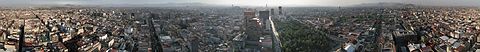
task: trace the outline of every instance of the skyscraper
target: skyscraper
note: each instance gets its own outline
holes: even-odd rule
[[[236,40],[236,43],[241,45],[237,45],[237,48],[241,48],[239,49],[235,49],[235,51],[242,50],[239,52],[247,52],[258,51],[262,48],[256,43],[260,43],[257,41],[261,38],[258,37],[261,37],[261,27],[259,23],[262,23],[258,21],[260,21],[260,19],[255,16],[255,10],[251,9],[248,9],[244,11],[245,21],[244,28],[245,26],[244,30],[246,37],[244,38],[241,37],[236,39],[244,39],[242,40]]]
[[[264,28],[265,26],[265,25],[270,16],[270,12],[267,10],[263,10],[265,11],[259,11],[259,17],[261,20],[261,24]]]
[[[269,10],[271,11],[271,13],[270,11],[271,15],[275,15],[274,10],[273,8]]]
[[[255,17],[255,11],[252,9],[246,9],[248,10],[244,11],[245,20],[244,27],[245,27],[244,31],[247,36],[248,34],[247,40],[256,40],[254,41],[258,40],[258,34],[259,36],[258,32],[259,28],[260,28],[259,23],[262,23],[257,21],[259,21],[259,19]]]
[[[282,9],[282,7],[280,6],[278,7],[279,11],[278,9],[279,13],[279,15],[282,15],[283,14]]]
[[[255,17],[255,13],[253,9],[246,9],[246,11],[244,11],[244,16],[247,18],[254,18]]]

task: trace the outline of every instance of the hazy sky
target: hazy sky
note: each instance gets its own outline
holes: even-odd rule
[[[232,5],[232,4],[242,6],[265,6],[266,3],[270,6],[276,6],[280,5],[285,6],[344,6],[357,4],[366,3],[390,2],[403,3],[407,3],[423,5],[447,6],[480,6],[480,0],[0,0],[0,4],[151,4],[172,3],[204,3],[208,4],[229,5],[227,6]]]

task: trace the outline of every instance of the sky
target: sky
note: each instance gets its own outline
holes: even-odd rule
[[[0,0],[0,4],[11,4],[9,5],[16,4],[28,4],[32,5],[39,4],[80,4],[78,5],[85,4],[101,5],[104,4],[154,4],[175,3],[203,3],[207,4],[224,5],[229,6],[233,4],[233,5],[240,6],[264,6],[268,3],[268,6],[346,6],[359,4],[366,3],[390,2],[397,3],[404,3],[421,5],[440,6],[480,6],[480,0]]]

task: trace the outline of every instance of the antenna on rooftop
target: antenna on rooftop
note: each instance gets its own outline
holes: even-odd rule
[[[268,6],[267,2],[265,5],[266,9]]]
[[[235,2],[238,2],[236,1],[238,0],[233,0],[235,1],[234,3],[233,1],[231,5],[233,8],[235,3]]]
[[[265,7],[268,8],[268,0],[264,0],[267,1],[265,3]]]

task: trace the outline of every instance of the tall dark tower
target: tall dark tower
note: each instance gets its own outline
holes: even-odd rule
[[[20,28],[19,39],[19,43],[18,47],[17,52],[24,52],[24,47],[25,39],[24,32],[24,28],[25,24],[21,25]],[[25,21],[23,22],[25,23]]]
[[[271,15],[275,15],[273,7],[270,11],[271,11]]]
[[[279,15],[282,15],[283,14],[282,10],[283,11],[281,6],[278,7],[279,11]]]

